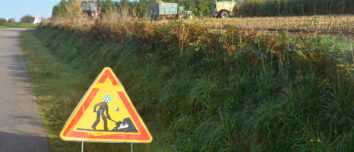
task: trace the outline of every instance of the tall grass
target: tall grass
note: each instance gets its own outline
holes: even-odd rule
[[[102,68],[106,66],[112,67],[124,84],[130,96],[154,137],[154,143],[147,145],[137,145],[135,150],[144,151],[294,151],[354,151],[352,142],[354,137],[353,80],[353,49],[347,43],[326,37],[294,36],[286,32],[281,32],[277,35],[269,35],[250,30],[237,30],[229,27],[222,34],[208,31],[205,27],[177,22],[173,22],[162,25],[147,24],[142,22],[132,22],[110,25],[105,22],[98,21],[84,30],[56,24],[48,24],[33,30],[32,37],[37,43],[46,47],[43,52],[49,52],[53,62],[65,67],[57,73],[51,73],[45,80],[54,81],[68,79],[73,74],[82,78],[72,82],[50,85],[54,91],[46,94],[52,98],[42,101],[46,106],[46,118],[50,131],[54,134],[59,134],[60,129],[79,100],[79,97]],[[108,144],[87,144],[88,151],[114,151],[126,149],[128,145]],[[51,136],[53,150],[66,151],[64,147],[72,143],[61,142],[57,136]],[[60,91],[52,87],[60,84]],[[43,92],[39,92],[36,97],[40,97]],[[34,89],[40,90],[41,86]]]

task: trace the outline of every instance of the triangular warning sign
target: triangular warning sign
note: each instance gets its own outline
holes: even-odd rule
[[[146,126],[140,116],[137,112],[126,92],[123,86],[114,73],[110,68],[105,68],[96,79],[79,103],[69,118],[59,136],[64,140],[69,141],[106,142],[127,143],[152,143],[152,137]]]

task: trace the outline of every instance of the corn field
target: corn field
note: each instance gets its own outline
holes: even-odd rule
[[[315,33],[330,34],[337,34],[354,35],[354,15],[349,15],[347,16],[313,16],[291,17],[257,17],[249,18],[251,17],[243,18],[236,18],[220,19],[208,18],[202,19],[186,20],[185,22],[193,24],[197,24],[211,29],[223,29],[226,27],[230,27],[238,29],[251,29],[265,31],[278,31],[283,30],[291,32]],[[163,23],[167,21],[161,21]]]

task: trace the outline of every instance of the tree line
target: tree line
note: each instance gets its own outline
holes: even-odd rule
[[[26,15],[24,16],[20,19],[19,23],[33,23],[35,19],[36,18],[30,15]],[[9,19],[1,18],[0,16],[0,25],[4,25],[8,23],[16,23],[16,22],[15,18],[11,18]]]
[[[234,9],[234,13],[238,16],[286,16],[309,15],[339,14],[354,14],[354,0],[238,0],[239,2]],[[148,13],[148,7],[149,3],[154,2],[169,2],[178,3],[182,6],[186,6],[186,9],[190,10],[197,16],[210,16],[215,0],[163,0],[165,1],[157,0],[138,0],[134,1],[124,0],[117,1],[109,0],[97,0],[102,12],[106,12],[111,9],[123,9],[127,10],[129,14],[139,17],[146,17]],[[74,13],[67,10],[70,4],[70,3],[81,2],[81,0],[61,0],[61,2],[53,8],[53,16],[59,15],[63,16]]]

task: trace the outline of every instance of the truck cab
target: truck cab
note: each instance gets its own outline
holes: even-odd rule
[[[214,17],[223,18],[227,18],[231,16],[233,16],[233,10],[236,5],[238,2],[242,2],[244,0],[215,0],[215,2],[212,7],[212,16]]]

